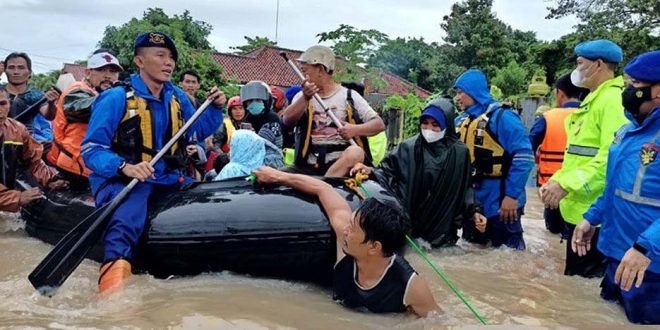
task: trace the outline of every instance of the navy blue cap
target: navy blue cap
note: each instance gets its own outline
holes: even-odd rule
[[[442,109],[434,105],[430,105],[425,108],[420,117],[420,123],[422,122],[424,117],[430,117],[434,119],[438,124],[442,130],[446,129],[447,127],[445,116]]]
[[[159,32],[147,32],[139,35],[137,37],[134,44],[134,55],[137,55],[137,49],[144,47],[158,47],[165,48],[169,49],[172,53],[174,60],[177,61],[178,59],[178,53],[174,41],[167,35],[163,33]]]
[[[601,59],[606,62],[615,63],[620,63],[623,59],[623,52],[620,46],[610,40],[602,39],[597,40],[587,41],[577,44],[574,51],[577,56],[586,58],[590,60],[594,60]]]
[[[625,66],[624,72],[636,80],[647,82],[660,82],[660,50],[644,53],[636,57]]]

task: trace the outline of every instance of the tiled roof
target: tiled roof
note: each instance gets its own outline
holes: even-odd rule
[[[269,46],[263,46],[245,55],[240,55],[224,53],[214,53],[214,58],[223,68],[222,76],[226,79],[233,78],[241,84],[244,84],[252,80],[261,80],[269,84],[287,88],[288,87],[300,83],[299,79],[284,60],[278,53],[285,51],[290,59],[296,59],[300,57],[303,51],[300,51]],[[413,84],[393,74],[386,72],[382,72],[380,77],[388,83],[387,87],[377,91],[371,90],[369,92],[376,92],[390,95],[395,94],[406,95],[413,90]],[[415,91],[418,97],[427,97],[431,93],[422,88],[416,86]]]
[[[286,88],[301,82],[279,53],[285,51],[290,59],[296,59],[301,56],[302,51],[267,46],[263,46],[245,55],[240,55],[225,53],[217,53],[213,54],[214,59],[223,67],[222,77],[226,79],[234,79],[241,85],[253,80],[261,80],[268,84]],[[416,87],[410,82],[384,70],[379,76],[389,85],[379,90],[373,90],[367,86],[367,90],[371,93],[377,93],[389,95],[406,95],[414,90],[417,96],[424,98],[429,96],[430,92],[420,87]],[[84,79],[85,66],[75,64],[65,63],[62,72],[71,72],[78,81]]]

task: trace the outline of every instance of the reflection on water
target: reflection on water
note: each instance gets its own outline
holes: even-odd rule
[[[162,280],[146,275],[134,276],[124,293],[102,302],[97,301],[96,288],[99,264],[85,260],[54,298],[41,297],[29,284],[26,276],[48,252],[52,246],[27,236],[19,219],[11,215],[2,215],[0,222],[0,326],[16,328],[106,328],[117,326],[124,328],[168,328],[179,329],[202,328],[270,329],[387,328],[472,328],[480,323],[424,261],[410,249],[406,256],[419,273],[426,278],[444,313],[431,319],[418,320],[410,316],[372,315],[349,311],[332,302],[330,292],[310,284],[255,278],[226,273]],[[599,296],[599,280],[562,276],[565,242],[561,245],[559,237],[546,232],[541,217],[541,206],[530,191],[530,201],[523,221],[528,251],[522,252],[505,249],[492,250],[461,242],[454,248],[431,251],[430,258],[439,265],[491,324],[547,328],[616,328],[629,327],[622,309],[616,305],[602,301]]]

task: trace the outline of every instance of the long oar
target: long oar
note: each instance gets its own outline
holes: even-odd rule
[[[59,76],[56,84],[51,86],[54,89],[59,93],[60,93],[71,85],[77,81],[75,79],[71,73],[67,73]],[[22,112],[13,117],[14,120],[20,120],[21,117],[35,114],[43,104],[47,102],[47,98],[44,96],[35,103]]]
[[[106,227],[109,217],[130,192],[138,184],[138,179],[133,179],[110,203],[87,217],[58,242],[54,248],[30,274],[27,278],[42,295],[53,296],[57,290],[84,259],[87,253],[99,239]],[[181,128],[150,161],[150,165],[154,166],[162,157],[179,139],[190,127],[203,112],[211,102],[210,98],[204,102]],[[101,211],[100,215],[96,214]]]
[[[325,103],[319,95],[316,92],[313,97],[322,107],[326,114],[330,117],[333,122],[338,128],[342,128],[343,126],[339,120],[336,116]],[[306,80],[303,74],[298,67],[293,61],[289,59],[286,52],[281,52],[279,53],[289,65],[302,82]],[[353,139],[349,140],[351,145],[357,146],[356,142]]]

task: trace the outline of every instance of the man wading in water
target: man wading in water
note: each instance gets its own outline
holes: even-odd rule
[[[402,209],[393,202],[372,198],[366,199],[357,211],[352,213],[349,204],[328,184],[320,180],[304,175],[286,173],[267,167],[263,167],[253,172],[261,184],[280,184],[317,197],[326,213],[337,238],[337,259],[334,269],[333,298],[346,307],[378,313],[400,313],[411,310],[420,317],[426,317],[431,312],[440,310],[427,284],[414,270],[403,257],[396,254],[404,245],[406,233],[410,230],[409,220]]]

